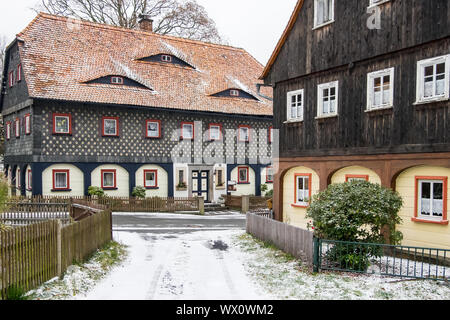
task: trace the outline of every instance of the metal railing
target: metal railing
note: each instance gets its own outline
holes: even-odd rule
[[[440,280],[448,281],[450,278],[450,250],[443,249],[381,244],[352,242],[319,239],[314,238],[314,271],[327,270],[345,272],[361,273],[404,278]]]

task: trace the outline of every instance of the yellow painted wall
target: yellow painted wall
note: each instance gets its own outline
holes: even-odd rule
[[[152,190],[154,189],[146,190],[146,197],[168,197],[168,174],[164,169],[159,166],[153,165],[145,165],[141,167],[136,171],[136,186],[140,186],[144,187],[144,170],[157,170],[157,179],[158,189]]]
[[[256,193],[255,178],[255,174],[254,170],[250,167],[248,167],[249,169],[249,184],[236,184],[236,189],[238,190],[231,193],[231,194],[235,196],[248,195],[255,195]],[[238,168],[241,167],[247,167],[243,165],[235,168],[231,171],[231,180],[234,181],[238,182]]]
[[[84,196],[84,177],[83,173],[80,169],[75,166],[68,164],[56,164],[49,167],[43,171],[42,176],[42,192],[44,196]],[[52,170],[69,170],[69,174],[70,192],[52,192],[53,187],[53,183]]]
[[[381,186],[381,180],[379,176],[373,171],[367,168],[359,166],[351,166],[339,170],[332,176],[331,181],[332,184],[339,183],[345,183],[346,181],[346,175],[368,175],[369,177],[369,182],[376,184],[380,184]]]
[[[101,187],[101,170],[116,170],[116,182],[117,190],[104,190],[106,195],[113,197],[130,197],[129,186],[129,176],[128,172],[122,166],[116,165],[110,164],[112,165],[103,165],[98,167],[92,171],[91,176],[91,186]]]
[[[449,179],[447,195],[450,196],[450,168],[426,166],[421,166],[408,169],[399,175],[396,181],[396,189],[402,197],[404,204],[400,212],[403,222],[398,226],[398,230],[402,232],[404,236],[403,245],[425,247],[450,249],[450,226],[419,222],[414,222],[410,219],[414,217],[415,197],[415,176],[445,176]],[[447,220],[449,217],[450,199],[448,196],[447,203]]]
[[[305,208],[295,208],[291,206],[295,201],[294,196],[295,198],[294,188],[295,190],[295,174],[312,174],[311,186],[312,192],[312,196],[318,193],[320,189],[320,183],[319,176],[312,169],[305,167],[296,167],[289,170],[284,177],[283,182],[283,222],[305,229],[307,228],[307,223],[309,220],[305,217],[307,209]]]

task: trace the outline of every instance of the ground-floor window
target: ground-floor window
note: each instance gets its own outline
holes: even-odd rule
[[[101,181],[102,189],[115,189],[117,185],[116,184],[116,170],[101,170]]]
[[[243,184],[249,183],[249,168],[247,167],[239,167],[238,170],[238,183]]]
[[[52,174],[53,178],[53,189],[56,190],[66,190],[70,189],[70,185],[69,170],[53,170]]]
[[[311,197],[311,181],[312,175],[310,174],[296,174],[295,177],[295,199],[294,206],[305,207],[309,206],[309,202]]]
[[[157,170],[144,170],[144,187],[147,188],[157,188]]]
[[[447,177],[416,177],[416,198],[417,204],[416,213],[416,217],[421,219],[441,221],[446,219],[447,187]]]
[[[268,168],[267,166],[266,173],[266,183],[273,183],[274,179],[273,167],[269,166]]]
[[[28,169],[27,174],[27,190],[32,190],[32,173],[31,169]]]
[[[359,181],[369,181],[369,176],[367,175],[346,175],[346,182]]]

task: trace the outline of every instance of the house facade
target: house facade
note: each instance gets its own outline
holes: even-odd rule
[[[450,58],[450,3],[445,0],[385,1],[365,0],[299,0],[288,24],[261,78],[274,88],[274,128],[279,129],[280,143],[279,158],[275,159],[274,206],[276,219],[302,227],[308,225],[305,216],[311,197],[333,183],[340,183],[354,179],[363,179],[397,190],[405,202],[400,212],[403,222],[397,227],[404,235],[403,245],[450,248],[450,227],[448,222],[450,162],[450,104],[449,100]]]
[[[151,29],[151,22],[143,16],[140,30],[120,28],[40,13],[17,37],[7,48],[3,88],[0,102],[5,126],[5,172],[17,195],[80,196],[87,195],[89,186],[102,187],[109,196],[128,197],[136,186],[145,187],[147,197],[180,197],[203,196],[207,202],[216,202],[223,194],[240,194],[261,195],[261,184],[271,184],[271,164],[272,90],[257,79],[264,67],[243,49],[154,34]]]

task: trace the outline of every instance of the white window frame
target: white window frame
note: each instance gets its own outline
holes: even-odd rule
[[[166,62],[172,62],[172,56],[168,55],[161,55],[161,61]]]
[[[239,91],[240,90],[232,89],[230,91],[230,96],[238,97],[240,96]]]
[[[370,0],[369,4],[369,8],[377,6],[385,3],[390,2],[390,0]]]
[[[314,25],[313,30],[325,26],[334,22],[335,0],[314,0]],[[318,9],[319,1],[331,1],[330,15],[329,20],[319,24],[318,21]]]
[[[15,129],[15,137],[18,138],[20,137],[20,119],[18,119],[20,118],[16,119],[14,123]]]
[[[304,89],[299,89],[301,90],[292,91],[287,93],[287,121],[290,122],[299,122],[304,120]],[[297,97],[296,102],[296,118],[292,117],[292,99],[293,95]],[[301,96],[301,102],[299,106],[299,103],[298,96]],[[299,117],[299,109],[301,109],[301,114]]]
[[[124,81],[123,77],[117,76],[112,76],[111,79],[111,84],[120,85],[121,85],[125,82]]]
[[[395,67],[382,70],[369,73],[367,77],[367,111],[378,110],[380,109],[391,108],[393,107],[394,99],[394,92],[395,88],[394,84],[395,76]],[[390,91],[389,102],[385,104],[381,103],[379,106],[374,106],[375,94],[375,86],[374,82],[376,78],[381,78],[381,98],[383,101],[384,91],[384,85],[383,81],[385,76],[390,76]]]
[[[335,117],[338,115],[339,105],[339,81],[334,81],[332,82],[320,84],[318,86],[317,107],[317,118],[320,118]],[[333,113],[329,112],[325,114],[324,112],[323,114],[323,91],[327,89],[332,89],[330,88],[335,88],[335,100],[336,102],[335,106],[335,110]]]
[[[443,213],[442,211],[442,216],[435,216],[433,215],[434,185],[436,183],[442,184],[443,188],[442,193],[443,191],[442,198],[442,202],[446,201],[445,196],[444,197],[445,192],[444,190],[445,184],[443,180],[437,180],[419,179],[418,182],[419,185],[418,188],[417,202],[418,200],[417,209],[417,218],[422,220],[437,221],[442,221],[444,218],[444,202],[442,206]],[[422,215],[422,184],[424,183],[430,183],[430,200],[429,198],[430,204],[430,215]]]
[[[416,104],[428,103],[431,102],[447,100],[449,99],[449,93],[450,63],[450,54],[442,56],[436,57],[429,59],[418,61],[417,66],[417,73],[416,96]],[[431,66],[435,66],[442,63],[445,63],[445,71],[444,88],[445,90],[443,95],[434,95],[430,97],[425,97],[425,91],[424,87],[425,83],[425,68]],[[435,93],[435,86],[432,87]],[[433,75],[436,76],[436,74]]]
[[[296,175],[295,177],[296,181],[295,183],[296,187],[295,194],[295,205],[300,206],[305,206],[303,207],[309,206],[310,199],[311,193],[310,186],[310,182],[311,176],[307,175]],[[300,185],[299,180],[303,181],[302,185],[304,186],[301,190],[299,187]],[[305,201],[299,201],[299,195],[302,194],[303,196],[303,200]]]

